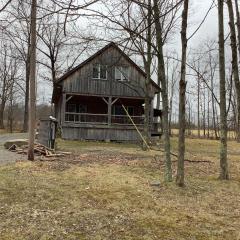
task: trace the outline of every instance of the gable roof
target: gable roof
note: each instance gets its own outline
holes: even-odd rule
[[[69,76],[84,66],[91,61],[96,57],[98,56],[108,49],[108,48],[112,47],[116,49],[127,61],[131,64],[145,77],[146,77],[146,74],[133,60],[118,47],[115,43],[111,42],[97,52],[84,61],[74,68],[67,72],[61,77],[57,80],[57,83],[59,83],[64,80]],[[151,81],[152,85],[159,90],[160,90],[160,88],[158,84],[156,84],[152,79]]]

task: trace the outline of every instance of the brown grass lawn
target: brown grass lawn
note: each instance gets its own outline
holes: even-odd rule
[[[15,164],[0,167],[0,239],[45,239],[112,239],[138,239],[195,240],[202,239],[231,240],[240,239],[240,145],[234,142],[229,142],[229,157],[231,181],[218,181],[218,145],[216,141],[192,139],[187,139],[187,158],[194,160],[208,160],[212,163],[186,163],[186,187],[182,189],[176,187],[174,182],[169,184],[163,183],[163,159],[158,151],[144,152],[136,145],[98,143],[94,142],[74,142],[58,141],[58,148],[74,151],[74,156],[52,162],[19,162]],[[152,187],[149,183],[160,179],[161,187]],[[172,139],[173,151],[176,151],[177,141]],[[176,171],[176,163],[174,162],[174,175]]]

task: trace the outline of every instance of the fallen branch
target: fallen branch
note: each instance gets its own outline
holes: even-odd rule
[[[213,163],[211,161],[207,160],[192,160],[186,159],[183,161],[193,163]],[[157,149],[151,148],[151,150],[163,152],[164,154],[165,151],[161,149]],[[174,153],[170,152],[171,155],[177,158],[178,158],[178,155]],[[175,161],[171,161],[173,162],[177,162],[177,160],[173,160]]]

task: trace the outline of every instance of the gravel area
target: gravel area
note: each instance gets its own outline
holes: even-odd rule
[[[22,160],[26,159],[26,156],[20,155],[9,151],[4,148],[4,146],[3,146],[6,141],[14,139],[22,139],[27,138],[27,134],[25,133],[15,133],[11,134],[0,134],[0,164],[3,164],[15,162],[17,160]]]

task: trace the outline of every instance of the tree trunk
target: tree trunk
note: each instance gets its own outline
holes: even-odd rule
[[[151,90],[151,65],[152,61],[151,48],[151,38],[152,34],[151,23],[151,2],[152,1],[148,0],[148,15],[147,19],[148,25],[149,26],[147,30],[147,59],[143,59],[145,60],[144,63],[146,74],[146,80],[145,84],[146,88],[145,93],[145,98],[144,117],[144,137],[147,143],[151,142],[150,141],[150,115],[151,103],[151,99],[149,95]],[[147,150],[147,147],[145,143],[143,141],[143,150]]]
[[[228,167],[227,156],[227,123],[226,102],[226,88],[225,83],[226,85],[225,72],[225,56],[224,35],[224,14],[223,10],[224,0],[218,0],[218,16],[219,38],[219,66],[220,88],[220,174],[219,178],[223,180],[225,180],[229,179]]]
[[[212,112],[213,118],[212,116],[213,122],[213,126],[215,137],[215,139],[218,139],[218,134],[216,122],[216,116],[215,105],[215,101],[213,93],[211,93],[212,110]],[[211,55],[209,55],[210,71],[211,78],[210,76],[211,82],[211,88],[213,92],[214,86],[214,82],[213,84],[214,78],[214,73],[212,67],[212,59]]]
[[[209,140],[210,136],[210,98],[209,93],[210,95],[208,88],[207,90],[207,137]]]
[[[186,121],[185,117],[186,111],[186,66],[187,44],[187,36],[188,14],[188,8],[189,2],[188,0],[184,0],[184,7],[182,15],[182,28],[181,33],[182,49],[181,70],[181,75],[179,83],[179,130],[178,151],[178,159],[177,174],[176,181],[177,185],[181,187],[184,186],[184,169],[185,147],[185,129]]]
[[[26,63],[26,67],[24,68],[26,68],[25,72],[26,70],[25,79],[26,77],[25,82],[25,97],[24,114],[23,131],[23,132],[27,132],[28,130],[28,116],[29,100],[29,77],[30,71],[29,67],[30,63],[29,56],[30,58],[30,52],[28,51],[30,51],[29,47],[31,46],[28,46],[27,58]]]
[[[231,35],[230,40],[231,38],[231,42],[232,60],[232,67],[233,75],[235,86],[237,102],[237,131],[236,133],[237,137],[237,141],[240,142],[240,88],[239,75],[238,60],[237,41],[235,28],[234,19],[234,14],[233,9],[232,0],[227,0],[227,3],[229,15],[229,23]]]
[[[5,102],[2,101],[1,105],[0,106],[0,129],[4,129],[4,116]]]
[[[156,29],[156,43],[158,51],[157,53],[158,63],[158,79],[161,84],[162,95],[163,115],[162,120],[163,118],[163,129],[164,143],[165,165],[165,180],[169,182],[172,181],[172,165],[170,152],[171,150],[170,144],[169,125],[168,117],[169,115],[168,96],[167,81],[165,73],[165,69],[163,51],[162,29],[160,21],[160,14],[157,0],[154,0],[154,17]]]
[[[29,143],[28,156],[28,160],[34,161],[34,148],[35,134],[36,114],[36,62],[36,17],[37,13],[36,12],[37,4],[37,0],[32,0],[31,13],[31,37],[30,58],[30,94],[29,115]]]
[[[236,26],[237,24],[238,38],[238,47],[239,57],[240,55],[240,16],[238,4],[238,0],[235,0],[235,6],[236,12],[237,22]]]
[[[198,75],[197,82],[197,110],[198,108],[197,112],[198,110],[197,116],[198,114],[198,138],[200,138],[200,80],[199,73],[196,75]]]
[[[206,89],[204,87],[203,89],[203,134],[205,139],[206,135],[206,94],[205,93]]]
[[[13,133],[13,86],[11,87],[10,98],[10,102],[8,114],[8,121],[9,129],[10,133]]]

